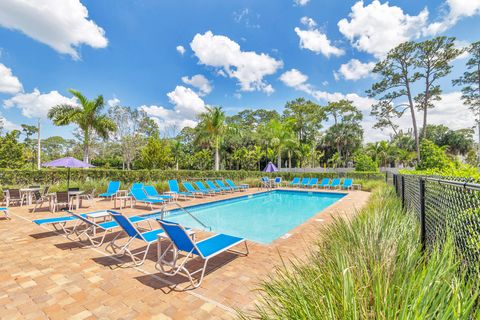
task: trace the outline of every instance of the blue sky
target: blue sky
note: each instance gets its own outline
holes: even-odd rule
[[[111,105],[117,103],[143,109],[156,119],[161,127],[195,125],[195,116],[207,105],[222,105],[229,115],[245,108],[262,108],[282,110],[286,101],[302,96],[322,104],[329,100],[350,98],[365,114],[364,128],[367,142],[388,137],[388,131],[371,130],[373,120],[368,115],[372,100],[365,97],[365,92],[374,80],[370,72],[373,65],[388,49],[405,40],[419,40],[438,35],[456,36],[459,47],[480,39],[472,30],[480,30],[480,0],[414,1],[334,1],[312,0],[254,1],[196,1],[32,0],[28,6],[18,0],[4,0],[0,5],[0,112],[6,127],[11,129],[22,123],[36,123],[36,117],[44,117],[49,108],[57,103],[74,103],[67,90],[73,87],[91,98],[101,93]],[[450,78],[444,80],[444,98],[432,116],[433,123],[444,123],[455,128],[473,126],[472,117],[459,102],[458,88],[451,88],[450,79],[461,73],[466,60],[462,57],[454,62],[456,67]],[[43,119],[44,136],[59,135],[71,138],[71,130],[56,129],[48,119]],[[410,125],[407,118],[400,120],[401,126],[406,128]]]

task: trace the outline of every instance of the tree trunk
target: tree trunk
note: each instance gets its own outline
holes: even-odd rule
[[[281,167],[281,160],[282,162],[281,155],[281,150],[279,150],[277,158],[277,168],[280,169]]]
[[[288,168],[291,169],[291,152],[289,149],[288,154]]]
[[[420,158],[419,139],[418,131],[415,112],[413,101],[411,95],[410,85],[409,82],[408,77],[406,77],[405,82],[406,87],[407,91],[407,95],[409,103],[409,109],[410,107],[412,121],[414,136],[415,140],[417,157],[417,161],[420,162]]]
[[[423,127],[423,131],[422,138],[424,138],[426,137],[427,129],[427,115],[428,109],[429,93],[430,79],[429,81],[430,71],[427,71],[426,78],[426,86],[424,98],[424,108]]]
[[[84,155],[83,160],[85,163],[89,163],[89,135],[88,130],[84,130]]]
[[[215,171],[219,171],[220,159],[219,152],[219,148],[217,145],[215,148]]]
[[[180,170],[179,169],[179,162],[177,158],[176,163],[176,171]]]
[[[40,119],[38,119],[38,123],[37,138],[37,169],[40,170],[41,168],[41,141],[40,136],[41,138],[40,127]]]

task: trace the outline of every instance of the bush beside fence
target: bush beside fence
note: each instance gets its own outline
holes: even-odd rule
[[[294,173],[282,172],[268,173],[257,171],[230,170],[218,171],[182,170],[133,170],[129,171],[112,169],[72,169],[70,174],[73,181],[104,180],[118,180],[124,183],[129,184],[137,181],[148,182],[159,182],[171,179],[186,180],[206,178],[227,178],[235,180],[243,180],[257,178],[264,176],[279,176],[285,179],[289,180],[294,177],[325,177],[329,178],[340,177],[347,177],[355,179],[370,180],[378,180],[385,179],[385,175],[377,172],[365,172],[333,173],[329,172],[321,173]],[[22,170],[16,170],[0,169],[0,186],[17,186],[33,184],[39,184],[44,185],[62,183],[67,179],[68,169],[62,169]]]
[[[455,244],[462,256],[463,262],[478,269],[478,262],[480,258],[480,184],[470,183],[468,178],[447,178],[405,174],[400,175],[391,175],[386,179],[394,185],[397,194],[400,198],[405,209],[415,214],[419,220],[421,233],[420,237],[424,248],[429,248],[435,245],[444,243],[447,233],[451,233]]]

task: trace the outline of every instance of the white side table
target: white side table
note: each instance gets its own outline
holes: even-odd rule
[[[106,211],[99,211],[97,212],[87,213],[86,216],[91,219],[96,223],[97,218],[98,219],[102,219],[103,217],[103,221],[107,221],[108,220],[106,219],[110,217],[110,213]],[[96,228],[94,225],[93,232],[93,236],[96,236]]]

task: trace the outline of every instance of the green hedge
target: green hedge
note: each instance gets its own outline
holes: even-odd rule
[[[181,170],[134,170],[128,171],[113,169],[71,169],[71,180],[78,181],[103,180],[118,180],[125,184],[129,184],[137,181],[148,182],[159,182],[171,179],[185,180],[197,178],[229,178],[235,180],[242,180],[258,178],[265,176],[279,176],[286,180],[290,180],[294,177],[316,177],[320,178],[349,177],[354,179],[371,180],[380,180],[385,178],[384,173],[372,172],[328,173],[289,173],[285,172],[267,173],[258,171],[228,170],[221,171]],[[33,184],[47,185],[56,184],[66,181],[68,169],[18,170],[0,169],[0,186],[21,186]]]

